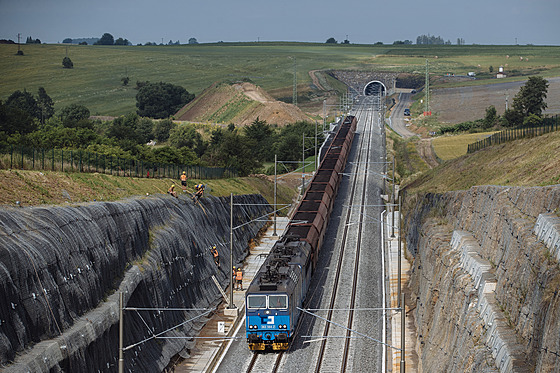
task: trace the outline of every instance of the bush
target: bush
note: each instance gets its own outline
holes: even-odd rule
[[[73,68],[73,63],[69,57],[64,57],[62,61],[63,68],[67,68],[69,69]]]

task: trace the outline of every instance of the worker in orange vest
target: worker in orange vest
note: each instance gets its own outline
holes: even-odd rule
[[[182,188],[185,193],[187,186],[187,176],[185,171],[183,171],[182,175],[180,177]]]
[[[211,252],[214,258],[214,260],[217,266],[220,267],[219,258],[219,254],[215,245],[211,248]]]
[[[236,290],[243,290],[242,283],[243,274],[242,271],[241,267],[238,267],[236,271],[236,278],[235,276],[236,282]]]

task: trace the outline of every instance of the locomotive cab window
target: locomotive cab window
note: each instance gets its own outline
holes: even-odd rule
[[[266,303],[267,298],[266,295],[249,295],[247,298],[247,302],[249,310],[250,309],[262,309],[266,308],[267,304]]]
[[[288,302],[287,295],[269,295],[269,308],[274,309],[286,309],[288,304]]]

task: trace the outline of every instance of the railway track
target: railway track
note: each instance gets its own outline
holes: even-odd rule
[[[266,353],[254,352],[246,372],[248,373],[255,372],[260,373],[267,372],[276,373],[278,370],[284,354],[284,351],[276,353]]]
[[[375,112],[362,109],[356,114],[360,121],[364,121],[365,125],[361,132],[358,155],[351,176],[351,187],[349,204],[344,221],[344,227],[340,245],[338,260],[336,261],[335,276],[330,300],[327,306],[326,322],[324,328],[314,371],[318,372],[327,371],[332,372],[337,371],[344,372],[351,368],[349,360],[351,347],[352,335],[351,331],[354,320],[360,263],[361,247],[365,208],[368,166],[370,161],[370,149],[373,133],[373,127]],[[340,327],[334,329],[333,325],[346,327],[346,332],[342,335]],[[334,311],[343,308],[348,311]],[[357,209],[351,207],[358,204]]]

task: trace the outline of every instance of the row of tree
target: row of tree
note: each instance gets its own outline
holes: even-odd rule
[[[27,91],[16,91],[4,102],[0,101],[0,146],[11,145],[21,145],[47,149],[55,148],[70,149],[80,149],[118,157],[153,162],[198,165],[236,168],[241,175],[264,171],[263,162],[273,161],[276,153],[281,160],[300,160],[303,134],[310,139],[315,133],[315,126],[305,122],[294,123],[280,128],[257,118],[251,125],[241,128],[231,124],[226,127],[208,125],[198,128],[194,125],[176,124],[170,119],[155,120],[132,113],[110,121],[92,120],[87,107],[75,104],[64,107],[55,113],[53,101],[42,87],[35,96]],[[158,147],[146,145],[151,140],[157,141]],[[311,148],[311,144],[307,144],[306,148]],[[143,87],[151,85],[147,83]]]
[[[433,36],[429,35],[422,35],[418,36],[415,43],[419,45],[424,44],[441,44],[450,45],[452,44],[450,40],[445,41],[439,36]],[[414,43],[408,39],[403,41],[401,40],[394,41],[392,45],[410,45]],[[338,43],[335,38],[331,37],[332,38],[327,39],[326,44],[336,44]],[[457,45],[464,45],[465,43],[464,39],[458,37],[457,41]],[[349,40],[347,39],[340,43],[343,44],[350,44]],[[383,45],[383,42],[376,42],[375,45]]]

